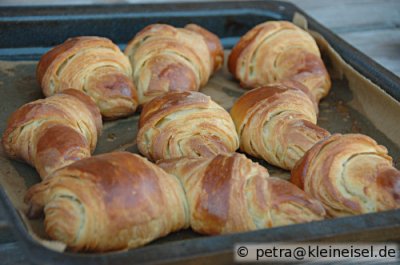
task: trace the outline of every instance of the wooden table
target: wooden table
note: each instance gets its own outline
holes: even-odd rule
[[[400,0],[338,0],[334,1],[328,0],[290,0],[310,15],[361,51],[397,75],[400,75]],[[27,264],[22,252],[8,228],[4,220],[4,213],[0,207],[0,261],[2,265],[14,264]],[[57,1],[51,0],[38,0],[34,1],[24,0],[1,0],[0,6],[13,5],[37,5],[60,4],[64,4],[123,3],[132,3],[149,2],[130,0],[126,1],[120,0],[74,0],[70,1],[64,0]],[[152,0],[151,3],[162,2],[171,2],[167,0]],[[175,2],[186,2],[179,0],[175,0]]]

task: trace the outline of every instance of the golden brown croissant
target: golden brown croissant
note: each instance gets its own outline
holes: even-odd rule
[[[102,128],[102,122],[99,110],[90,97],[77,90],[69,89],[50,97],[32,102],[24,105],[11,115],[8,121],[7,128],[3,136],[2,141],[5,150],[8,156],[25,161],[36,168],[42,179],[57,169],[72,163],[77,160],[90,156],[96,145],[98,137]]]
[[[228,62],[229,71],[239,80],[244,88],[253,88],[289,79],[301,82],[308,87],[318,102],[323,97],[327,95],[330,89],[331,83],[329,76],[323,62],[320,57],[320,53],[317,45],[314,39],[309,34],[293,24],[285,21],[274,21],[260,24],[253,28],[242,37],[232,50]]]
[[[392,158],[388,155],[385,147],[377,144],[374,140],[367,136],[359,134],[347,134],[345,135],[335,134],[318,143],[310,149],[296,165],[292,172],[291,181],[315,198],[321,201],[330,216],[334,217],[388,210],[393,209],[400,208],[400,172],[392,166]]]
[[[325,214],[323,207],[317,200],[313,199],[300,189],[288,182],[279,178],[269,177],[267,169],[252,161],[241,154],[234,153],[232,154],[218,155],[213,158],[181,158],[159,161],[158,165],[169,173],[178,177],[183,185],[190,209],[190,223],[193,230],[205,234],[221,234],[253,230],[323,219]]]
[[[138,148],[141,153],[150,159],[154,161],[185,156],[193,157],[204,156],[213,156],[220,153],[227,152],[234,152],[239,146],[239,142],[234,123],[228,112],[216,103],[209,97],[199,92],[189,91],[187,92],[171,92],[163,96],[158,97],[147,103],[144,107],[139,120],[139,129],[137,137]]]
[[[294,165],[304,154],[311,147],[320,140],[329,135],[327,131],[315,125],[317,121],[317,106],[311,95],[307,95],[307,88],[296,82],[295,81],[273,84],[248,91],[235,102],[231,110],[231,115],[235,123],[240,139],[240,146],[241,150],[255,157],[262,158],[271,164],[286,169],[292,169]]]
[[[172,26],[163,24],[153,24],[145,28],[136,35],[128,44],[125,50],[125,54],[129,57],[133,70],[133,79],[137,88],[140,104],[143,104],[158,96],[162,95],[170,91],[197,91],[200,87],[205,85],[212,74],[222,66],[223,62],[223,49],[218,37],[210,32],[199,26],[192,24],[187,25],[185,28],[176,28]]]
[[[108,39],[99,37],[75,37],[68,40],[62,44],[55,47],[44,55],[41,59],[37,67],[37,79],[42,88],[43,92],[46,96],[50,96],[66,89],[72,88],[83,91],[91,97],[97,104],[104,118],[109,119],[114,119],[132,114],[136,109],[137,105],[137,92],[131,79],[132,69],[128,59],[120,50],[117,46]]]
[[[74,251],[86,250],[98,252],[138,247],[155,239],[164,236],[173,231],[188,227],[189,223],[188,209],[184,192],[178,179],[166,173],[158,167],[140,156],[125,152],[116,152],[91,157],[74,163],[57,171],[41,183],[30,188],[25,198],[30,207],[30,217],[37,216],[44,208],[46,232],[51,238],[65,243]]]

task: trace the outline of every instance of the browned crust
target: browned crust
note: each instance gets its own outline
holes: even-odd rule
[[[49,51],[43,55],[39,61],[39,62],[36,69],[36,77],[38,82],[41,87],[42,85],[42,81],[45,74],[48,68],[55,59],[56,57],[75,46],[77,42],[79,42],[81,38],[77,37],[75,38],[71,38],[66,41],[65,42],[54,47]]]
[[[193,92],[171,92],[167,94],[156,98],[144,105],[142,112],[140,116],[138,127],[140,129],[146,123],[151,119],[155,117],[164,116],[177,110],[178,109],[192,108],[201,107],[206,107],[210,101],[209,97],[201,93]]]
[[[106,38],[90,36],[81,36],[68,39],[63,43],[55,47],[43,55],[37,66],[36,72],[37,80],[46,96],[50,96],[54,94],[70,88],[73,89],[82,90],[93,99],[100,109],[102,115],[107,119],[114,119],[127,116],[131,114],[136,110],[138,98],[135,87],[131,79],[131,67],[127,58],[112,41]],[[75,56],[82,56],[77,60],[73,60],[74,65],[67,67],[68,71],[58,72],[67,61]],[[106,62],[102,67],[90,67],[99,64],[99,62]],[[79,74],[75,73],[76,69],[80,70]],[[104,47],[108,50],[106,53]]]
[[[196,217],[202,220],[207,220],[207,231],[203,231],[209,234],[218,234],[222,231],[218,230],[228,221],[230,209],[230,198],[232,195],[233,184],[232,183],[232,177],[234,173],[235,156],[230,157],[226,157],[222,155],[218,155],[209,163],[201,181],[202,193],[207,195],[199,199],[194,207]]]
[[[102,126],[102,117],[99,109],[95,102],[89,96],[82,92],[78,90],[74,89],[67,89],[63,91],[60,93],[70,95],[76,98],[82,102],[88,108],[92,115],[97,129],[97,133],[100,135],[101,134]]]
[[[222,67],[224,54],[222,45],[219,39],[216,35],[201,27],[194,24],[190,24],[183,28],[178,28],[165,24],[153,24],[144,28],[134,36],[125,49],[125,53],[129,58],[131,64],[134,70],[133,79],[138,91],[138,96],[140,104],[144,104],[157,97],[170,92],[179,91],[197,91],[206,84],[212,74]]]
[[[352,214],[358,214],[376,211],[395,209],[400,207],[400,172],[392,166],[392,159],[387,154],[386,148],[377,144],[374,140],[367,136],[359,134],[335,134],[321,141],[312,147],[295,166],[292,171],[291,178],[291,182],[316,198],[320,199],[330,216],[342,216]],[[354,158],[355,162],[351,164]],[[347,159],[343,161],[340,159]]]
[[[214,34],[200,26],[195,24],[189,24],[184,27],[187,29],[193,31],[202,35],[206,42],[211,55],[213,67],[213,72],[215,72],[222,67],[224,60],[224,50],[219,38]]]
[[[270,28],[272,29],[276,27],[272,24],[260,24],[249,31],[244,35],[242,36],[238,42],[233,48],[228,58],[228,69],[230,73],[236,77],[237,77],[236,71],[237,65],[237,61],[239,57],[248,45],[256,38],[260,31]]]
[[[102,122],[100,111],[90,97],[77,90],[71,89],[67,89],[61,93],[49,98],[37,100],[26,104],[15,111],[9,118],[6,129],[2,138],[2,144],[7,155],[12,158],[23,160],[35,167],[43,178],[56,169],[69,164],[75,161],[89,156],[94,149],[99,135],[102,129]],[[89,131],[87,136],[79,126],[85,126]]]
[[[315,109],[318,113],[318,107],[316,102],[313,96],[305,86],[298,82],[292,80],[289,80],[279,83],[272,84],[253,89],[247,92],[238,99],[234,104],[230,112],[238,130],[238,126],[244,122],[242,121],[246,118],[248,110],[249,110],[262,101],[266,99],[271,98],[280,94],[284,93],[289,90],[295,90],[300,91],[307,95],[314,104]]]
[[[265,81],[281,72],[279,77],[275,81],[279,82],[286,80],[295,80],[307,86],[318,102],[322,97],[326,96],[330,89],[331,83],[329,75],[322,60],[318,54],[314,54],[317,48],[315,43],[310,42],[310,46],[305,46],[303,50],[292,52],[289,47],[285,52],[280,54],[274,51],[275,57],[274,65],[278,64],[276,69],[260,69],[261,65],[255,65],[256,77],[252,77],[247,75],[242,76],[240,68],[244,59],[249,60],[250,56],[256,56],[250,52],[258,44],[265,40],[261,37],[270,37],[272,42],[275,34],[289,29],[299,33],[304,32],[303,34],[305,37],[308,33],[302,30],[290,22],[284,21],[275,21],[271,22],[267,22],[257,25],[240,38],[239,42],[233,47],[228,59],[228,68],[232,75],[240,81],[240,85],[246,89],[251,89],[265,85],[274,81]],[[290,36],[286,36],[284,40],[289,42],[286,45],[290,47]],[[272,76],[269,78],[262,78],[261,75]],[[265,60],[273,60],[266,57]],[[270,45],[272,53],[273,47]],[[263,47],[267,50],[270,48]]]
[[[51,64],[57,57],[83,42],[87,45],[91,43],[94,45],[98,44],[100,42],[104,45],[109,47],[114,48],[115,44],[112,43],[109,39],[100,37],[86,36],[80,36],[67,39],[65,42],[54,47],[49,51],[42,56],[37,66],[36,70],[36,74],[37,80],[40,86],[42,86],[42,81],[45,74],[47,70]]]
[[[277,226],[285,224],[296,223],[322,219],[325,215],[325,210],[319,202],[313,199],[299,188],[284,180],[269,177],[267,169],[252,161],[241,154],[234,153],[230,154],[221,154],[209,159],[201,158],[183,158],[158,161],[158,165],[167,172],[176,176],[180,179],[186,192],[191,212],[191,226],[196,232],[212,235],[246,231]]]
[[[187,227],[187,218],[185,208],[186,199],[178,180],[174,177],[169,175],[155,165],[140,156],[126,152],[116,152],[99,155],[78,161],[57,171],[44,181],[31,187],[26,194],[25,201],[30,207],[29,211],[32,217],[37,216],[44,208],[45,214],[45,230],[52,239],[64,241],[72,251],[91,251],[100,252],[138,247],[156,238],[164,236],[173,231]]]
[[[295,166],[291,171],[291,177],[290,181],[297,186],[302,189],[304,189],[304,182],[305,178],[307,175],[310,165],[310,164],[315,158],[323,147],[336,140],[340,138],[341,134],[334,134],[317,143],[309,150],[305,153],[303,157],[297,162]]]

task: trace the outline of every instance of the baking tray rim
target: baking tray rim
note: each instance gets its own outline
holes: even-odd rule
[[[141,248],[123,251],[95,254],[63,252],[57,252],[45,247],[36,241],[28,232],[17,211],[0,185],[0,202],[4,207],[8,223],[26,251],[31,261],[42,264],[57,261],[57,264],[68,264],[72,262],[76,264],[102,264],[115,261],[119,263],[134,262],[161,263],[179,261],[216,254],[231,254],[233,250],[233,243],[244,242],[270,242],[273,238],[265,239],[269,234],[278,237],[283,234],[287,234],[287,241],[302,241],[295,237],[296,231],[313,230],[322,226],[332,228],[330,234],[318,231],[314,235],[307,237],[306,241],[322,239],[359,232],[373,232],[373,230],[396,228],[400,227],[398,223],[390,220],[400,220],[400,210],[396,210],[384,212],[345,217],[287,226],[234,234],[199,238],[170,242],[166,244],[148,245]],[[285,7],[285,12],[298,12],[307,19],[309,28],[321,34],[328,42],[342,57],[345,61],[361,74],[379,86],[396,100],[400,102],[400,79],[395,75],[356,49],[316,21],[292,3],[276,1],[258,1],[238,2],[228,2],[176,3],[175,12],[185,12],[187,7],[203,7],[203,11],[211,7],[216,6],[229,9],[247,6],[248,11],[256,11],[258,15],[261,11],[271,12],[267,9],[272,5]],[[66,6],[29,6],[28,11],[46,10],[50,12],[54,10],[72,10],[77,7],[89,10],[99,8],[113,8],[105,5],[83,6],[70,5]],[[123,4],[117,5],[118,8],[132,6],[145,8],[156,7],[163,7],[171,3],[158,3],[156,4]],[[0,13],[4,11],[27,12],[25,7],[0,7]],[[194,251],[175,252],[174,249],[187,245],[191,245]],[[164,253],[164,255],[148,255],[152,253]],[[351,227],[352,223],[358,224],[358,227]],[[374,216],[373,222],[367,217]],[[253,6],[256,2],[258,6],[256,10]]]

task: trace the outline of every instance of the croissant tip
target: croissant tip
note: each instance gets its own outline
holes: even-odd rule
[[[30,204],[28,209],[26,213],[26,216],[30,219],[35,219],[39,218],[44,215],[43,214],[42,207],[41,207],[38,205],[34,204]]]

